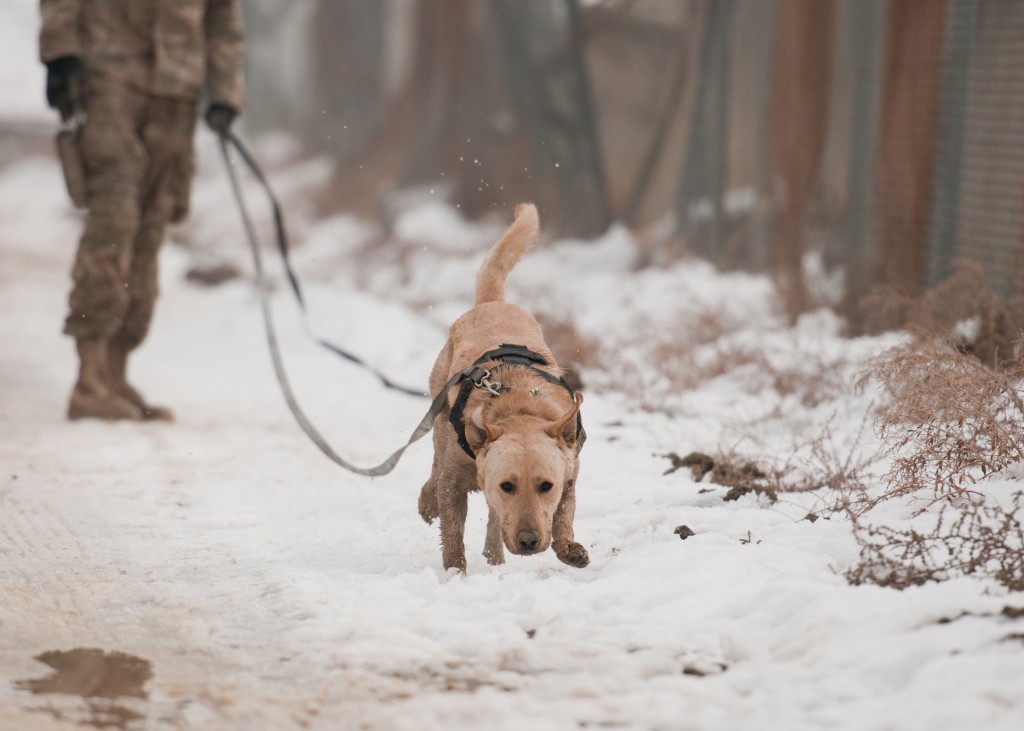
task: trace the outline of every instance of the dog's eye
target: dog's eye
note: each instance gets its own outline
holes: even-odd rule
[[[515,492],[515,485],[510,482],[506,481],[501,483],[499,487],[502,491],[510,494]]]
[[[543,481],[538,487],[538,491],[542,493],[549,492],[553,488],[553,484],[548,481]]]

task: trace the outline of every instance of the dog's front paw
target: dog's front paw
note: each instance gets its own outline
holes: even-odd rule
[[[453,575],[467,575],[467,566],[465,558],[463,556],[462,558],[453,560],[443,559],[443,567],[446,574]]]
[[[483,554],[486,558],[488,564],[493,566],[504,564],[505,561],[504,552],[500,544],[496,549],[485,547]]]
[[[586,567],[589,563],[589,556],[586,550],[581,544],[572,541],[568,541],[562,544],[555,544],[556,557],[564,563],[577,568],[581,568]]]

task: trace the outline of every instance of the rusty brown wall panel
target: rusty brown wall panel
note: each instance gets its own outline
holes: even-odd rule
[[[923,285],[928,242],[928,232],[933,194],[933,174],[940,105],[941,77],[947,4],[945,0],[892,0],[888,8],[886,47],[884,63],[878,170],[878,233],[875,255],[878,279],[904,291],[913,291]]]

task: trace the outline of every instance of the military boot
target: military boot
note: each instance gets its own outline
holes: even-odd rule
[[[109,383],[107,363],[107,341],[102,338],[86,338],[77,340],[77,349],[80,361],[79,376],[71,395],[68,410],[68,418],[74,420],[85,418],[95,418],[109,420],[141,420],[143,416],[142,411],[132,402],[116,393]]]
[[[121,337],[116,336],[109,341],[108,348],[108,359],[110,382],[115,392],[135,405],[140,411],[144,420],[174,421],[173,412],[164,407],[149,404],[136,389],[131,386],[126,380],[127,360],[130,353],[134,348],[134,344]]]

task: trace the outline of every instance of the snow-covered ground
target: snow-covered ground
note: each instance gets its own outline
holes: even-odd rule
[[[899,591],[847,584],[842,574],[859,552],[845,520],[804,520],[828,501],[826,493],[787,495],[775,505],[751,495],[724,503],[725,488],[693,481],[685,469],[666,475],[668,452],[727,451],[784,458],[827,429],[838,452],[875,450],[865,418],[875,394],[851,387],[864,360],[899,338],[843,340],[835,316],[813,312],[791,328],[775,312],[772,287],[763,277],[720,273],[698,261],[638,270],[638,246],[620,229],[595,242],[543,242],[510,277],[509,299],[573,324],[601,353],[582,374],[588,386],[576,532],[593,559],[586,570],[569,569],[549,552],[491,568],[481,556],[486,511],[479,495],[470,504],[467,577],[442,572],[437,530],[419,519],[415,500],[431,465],[429,439],[412,448],[392,475],[372,480],[345,473],[324,458],[293,423],[275,383],[250,277],[206,289],[186,282],[185,270],[197,263],[226,259],[252,270],[215,147],[203,132],[193,219],[163,251],[160,302],[152,333],[132,364],[137,386],[178,413],[176,424],[68,423],[63,416],[76,365],[72,342],[60,334],[80,218],[67,206],[57,165],[49,155],[18,155],[0,171],[0,573],[0,729],[67,729],[110,722],[129,729],[570,729],[587,728],[791,731],[801,729],[1024,729],[1024,644],[1005,638],[1024,629],[1000,610],[1024,604],[993,582],[966,578]],[[373,227],[349,218],[296,219],[297,257],[317,332],[348,346],[400,381],[422,386],[449,324],[470,302],[473,273],[500,225],[468,225],[442,204],[425,203],[400,215],[392,233],[402,243],[372,251]],[[375,464],[406,439],[427,404],[380,388],[374,378],[318,349],[305,338],[292,300],[276,269],[274,308],[288,368],[301,402],[331,442],[351,460]],[[24,682],[50,673],[34,656],[78,647],[125,653],[150,663],[144,698],[31,693]],[[282,167],[274,179],[293,209],[324,174],[315,162]],[[25,76],[0,76],[0,108],[21,119],[41,116],[41,105],[22,91]],[[757,358],[715,371],[722,352],[761,354]],[[19,0],[0,8],[1,26],[31,3]],[[894,522],[909,516],[906,506],[886,505],[881,513]],[[260,155],[272,159],[282,151],[279,141],[262,141]],[[696,534],[682,542],[673,529],[685,523]],[[701,370],[698,380],[672,368]]]

